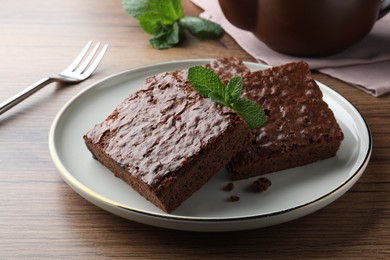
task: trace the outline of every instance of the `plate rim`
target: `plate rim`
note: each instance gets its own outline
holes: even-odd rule
[[[338,92],[323,83],[316,81],[320,88],[324,88],[331,93],[341,99],[347,104],[352,107],[363,122],[368,136],[368,145],[364,158],[354,173],[342,183],[341,183],[334,189],[320,197],[305,203],[292,207],[286,209],[264,214],[229,217],[204,217],[182,216],[164,213],[152,212],[127,206],[107,198],[86,186],[79,181],[68,171],[61,161],[55,146],[55,141],[56,129],[62,117],[73,103],[79,98],[87,92],[105,82],[126,74],[133,74],[139,71],[161,66],[178,64],[182,66],[194,63],[206,63],[215,59],[186,59],[182,60],[174,60],[150,64],[139,66],[110,75],[90,85],[75,95],[65,103],[56,115],[50,128],[49,135],[49,148],[52,159],[55,165],[59,171],[62,177],[68,185],[85,199],[96,205],[92,199],[121,210],[128,211],[143,216],[151,218],[156,218],[166,220],[193,223],[223,223],[254,220],[268,218],[298,211],[311,205],[317,205],[327,198],[332,197],[341,191],[343,195],[349,189],[343,190],[349,184],[353,185],[360,178],[368,164],[372,153],[373,144],[371,131],[367,122],[361,113],[351,102]],[[261,68],[270,68],[270,66],[253,62],[244,61],[245,65],[250,65]],[[86,198],[81,192],[90,197],[91,199]],[[331,203],[339,197],[337,197],[328,203]]]

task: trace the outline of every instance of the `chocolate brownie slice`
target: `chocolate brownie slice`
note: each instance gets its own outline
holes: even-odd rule
[[[252,130],[256,137],[250,145],[234,157],[229,163],[228,167],[233,180],[237,180],[303,165],[331,157],[335,155],[343,139],[343,134],[331,110],[323,100],[321,91],[312,77],[308,65],[304,62],[295,62],[265,70],[257,71],[247,75],[244,79],[244,87],[243,96],[253,100],[262,106],[268,116],[268,122],[260,128]]]
[[[245,65],[241,59],[234,57],[230,57],[228,58],[222,58],[216,59],[205,65],[205,67],[207,67],[213,70],[220,78],[225,84],[233,77],[238,76],[242,77],[250,73],[250,69]]]
[[[212,176],[225,166],[236,153],[246,147],[251,141],[253,136],[251,131],[242,119],[233,111],[199,95],[187,81],[187,70],[162,73],[148,78],[145,88],[132,94],[127,98],[101,123],[97,125],[83,137],[94,157],[148,200],[166,212],[172,212],[184,201],[203,186]],[[242,64],[229,60],[217,62],[222,67],[226,64],[227,68],[235,67],[239,70]]]

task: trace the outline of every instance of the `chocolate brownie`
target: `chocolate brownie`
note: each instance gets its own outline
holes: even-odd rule
[[[244,79],[244,85],[243,96],[253,100],[260,104],[268,116],[268,122],[260,128],[252,130],[256,137],[250,145],[238,154],[229,162],[228,167],[233,180],[237,180],[303,165],[331,157],[335,155],[343,139],[343,134],[332,112],[322,97],[322,93],[319,87],[313,79],[308,65],[304,62],[295,62],[248,74]]]
[[[232,77],[239,76],[243,77],[244,76],[250,73],[250,69],[245,65],[241,59],[235,57],[231,57],[229,58],[222,58],[216,59],[205,65],[205,67],[207,67],[211,69],[218,74],[221,80],[226,84]]]
[[[223,168],[234,155],[248,145],[253,138],[252,132],[241,118],[233,111],[199,95],[191,86],[187,80],[187,70],[162,73],[148,78],[144,88],[132,94],[121,103],[102,123],[98,124],[83,137],[94,157],[148,200],[166,212],[171,212],[196,191],[200,189],[213,175]],[[236,67],[241,71],[242,64],[233,60],[228,59],[224,61],[218,61],[219,66]]]

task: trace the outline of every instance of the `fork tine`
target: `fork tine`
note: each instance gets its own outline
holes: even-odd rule
[[[88,77],[92,74],[99,64],[101,60],[102,60],[105,53],[108,47],[108,44],[105,44],[103,47],[103,48],[97,56],[94,61],[89,67],[82,75],[83,78],[87,78]]]
[[[91,52],[89,54],[84,60],[74,71],[74,72],[79,74],[83,73],[85,69],[91,61],[92,60],[100,45],[100,42],[98,42]]]
[[[90,47],[92,43],[92,40],[90,40],[85,46],[83,49],[76,58],[64,71],[68,71],[70,72],[74,71],[81,61],[87,52]]]

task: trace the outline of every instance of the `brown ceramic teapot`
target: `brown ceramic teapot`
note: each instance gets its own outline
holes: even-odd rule
[[[390,11],[390,0],[219,0],[222,10],[228,20],[234,25],[245,30],[253,32],[261,41],[271,48],[279,52],[296,56],[322,56],[335,54],[344,50],[357,42],[367,35],[377,20],[382,17]]]

